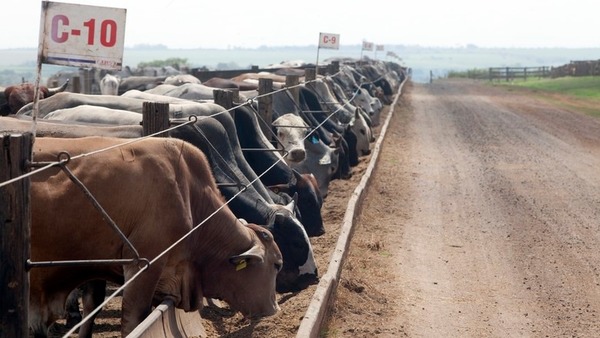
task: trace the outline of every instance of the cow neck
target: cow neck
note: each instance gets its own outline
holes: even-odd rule
[[[204,251],[214,254],[210,259],[227,259],[231,256],[239,253],[239,247],[243,246],[245,250],[250,248],[251,244],[251,236],[248,230],[233,213],[227,206],[218,211],[208,220],[202,224],[195,234],[195,242],[210,250]],[[195,226],[208,217],[225,203],[216,187],[209,188],[205,186],[205,191],[209,190],[206,197],[198,201],[193,205],[195,212],[193,219]]]
[[[292,175],[282,158],[278,157],[277,153],[269,151],[258,152],[250,152],[243,154],[246,161],[255,173],[263,173],[260,181],[267,185],[272,185],[280,183],[288,183]],[[252,122],[237,122],[245,128],[238,128],[237,134],[240,146],[243,148],[250,148],[254,149],[259,148],[264,149],[268,149],[267,144],[261,141]]]
[[[232,255],[236,255],[250,248],[252,240],[251,235],[246,227],[242,226],[237,218],[228,206],[221,207],[226,203],[217,186],[206,155],[198,148],[189,143],[182,141],[185,146],[182,153],[189,152],[189,156],[184,156],[187,160],[183,170],[193,178],[186,182],[184,189],[189,200],[192,226],[196,227],[202,223],[194,232],[190,239],[194,246],[201,247],[206,254],[195,258],[206,262],[213,258],[227,259]],[[243,250],[239,251],[240,246]]]

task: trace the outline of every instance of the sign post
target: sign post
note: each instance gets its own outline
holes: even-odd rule
[[[89,68],[98,68],[112,70],[121,70],[125,31],[126,9],[104,7],[46,1],[42,1],[39,44],[38,48],[37,75],[35,85],[32,119],[32,132],[35,140],[35,132],[37,120],[40,82],[42,63]]]
[[[113,8],[43,1],[42,6],[42,18],[40,38],[41,59],[43,63],[92,68],[97,68],[115,70],[121,70],[125,30],[126,9]]]
[[[39,88],[41,76],[42,63],[46,63],[70,66],[121,70],[122,62],[126,9],[121,9],[42,1],[39,44],[38,48],[37,71],[34,93],[32,119],[32,135],[23,135],[30,161],[33,157],[33,148],[39,103]],[[2,297],[0,320],[0,336],[25,337],[29,335],[28,323],[29,289],[28,272],[24,272],[28,279],[20,283],[13,277],[18,271],[4,262],[4,255],[2,255],[2,281],[10,280],[1,291]],[[7,240],[3,241],[10,246],[11,257],[18,268],[24,268],[30,256],[30,221],[21,223],[11,221],[10,224],[2,224],[2,235],[18,234],[20,238],[11,243]],[[14,147],[7,148],[8,141],[5,136],[5,153],[8,149],[8,164],[19,166],[5,172],[15,174],[25,160],[11,157],[13,155],[20,155],[22,150],[16,151]],[[31,216],[16,217],[16,213],[30,207],[26,205],[10,206],[7,215],[6,210],[0,210],[0,216],[10,220],[27,219]],[[17,198],[3,193],[1,200],[9,200],[15,203],[28,202],[29,195]],[[7,187],[9,193],[17,189],[16,184]],[[22,180],[22,186],[29,187],[29,179]],[[10,236],[0,236],[3,239]],[[7,322],[11,326],[5,327]],[[5,223],[3,218],[0,223]],[[4,294],[9,294],[8,299]]]
[[[377,59],[377,52],[379,51],[383,51],[385,50],[384,45],[380,44],[376,44],[375,47],[375,51],[374,58]]]
[[[373,43],[365,40],[363,40],[362,45],[361,51],[361,55],[360,59],[362,62],[363,56],[363,51],[373,51],[374,45]]]
[[[320,33],[317,54],[317,58],[315,67],[316,69],[316,75],[318,75],[319,52],[321,48],[332,49],[339,49],[340,39],[340,35],[338,34],[324,33]]]

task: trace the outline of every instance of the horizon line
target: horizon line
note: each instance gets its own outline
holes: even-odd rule
[[[231,46],[225,47],[172,47],[162,44],[136,44],[132,46],[124,46],[125,50],[137,49],[158,50],[217,50],[221,51],[234,50],[258,50],[284,48],[317,48],[317,44],[303,45],[263,45],[256,47]],[[385,46],[400,48],[414,48],[437,49],[600,49],[600,46],[592,47],[593,46],[581,47],[549,46],[479,46],[475,44],[470,44],[451,46],[425,45],[412,44],[382,44]],[[33,46],[29,47],[0,47],[0,50],[24,50],[37,49],[38,47]],[[361,44],[343,44],[339,47],[351,47],[362,48]]]

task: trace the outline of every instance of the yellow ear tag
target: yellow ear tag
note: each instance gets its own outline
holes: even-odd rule
[[[239,261],[236,266],[236,271],[239,271],[247,267],[247,263],[245,259],[243,259]]]

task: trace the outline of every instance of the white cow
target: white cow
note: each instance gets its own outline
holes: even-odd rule
[[[107,124],[112,125],[140,125],[142,121],[142,114],[136,112],[91,105],[81,105],[74,107],[54,110],[43,117],[44,120],[61,121]]]
[[[309,128],[308,126],[301,117],[293,113],[288,113],[279,117],[272,122],[272,124],[276,131],[277,136],[287,154],[284,158],[287,163],[297,163],[303,161],[306,156],[306,152],[304,144],[304,140],[307,134]]]
[[[373,126],[378,126],[380,123],[380,116],[383,105],[379,99],[375,97],[371,96],[367,89],[363,88],[358,88],[355,93],[354,99],[352,102],[357,106],[361,107],[368,115],[371,119]]]
[[[188,83],[200,84],[201,82],[199,79],[194,76],[190,74],[178,74],[176,75],[172,75],[167,77],[164,81],[165,84],[168,84],[178,86]]]
[[[120,80],[119,77],[110,74],[106,74],[101,80],[100,82],[100,86],[101,94],[104,95],[118,95],[118,92]]]

